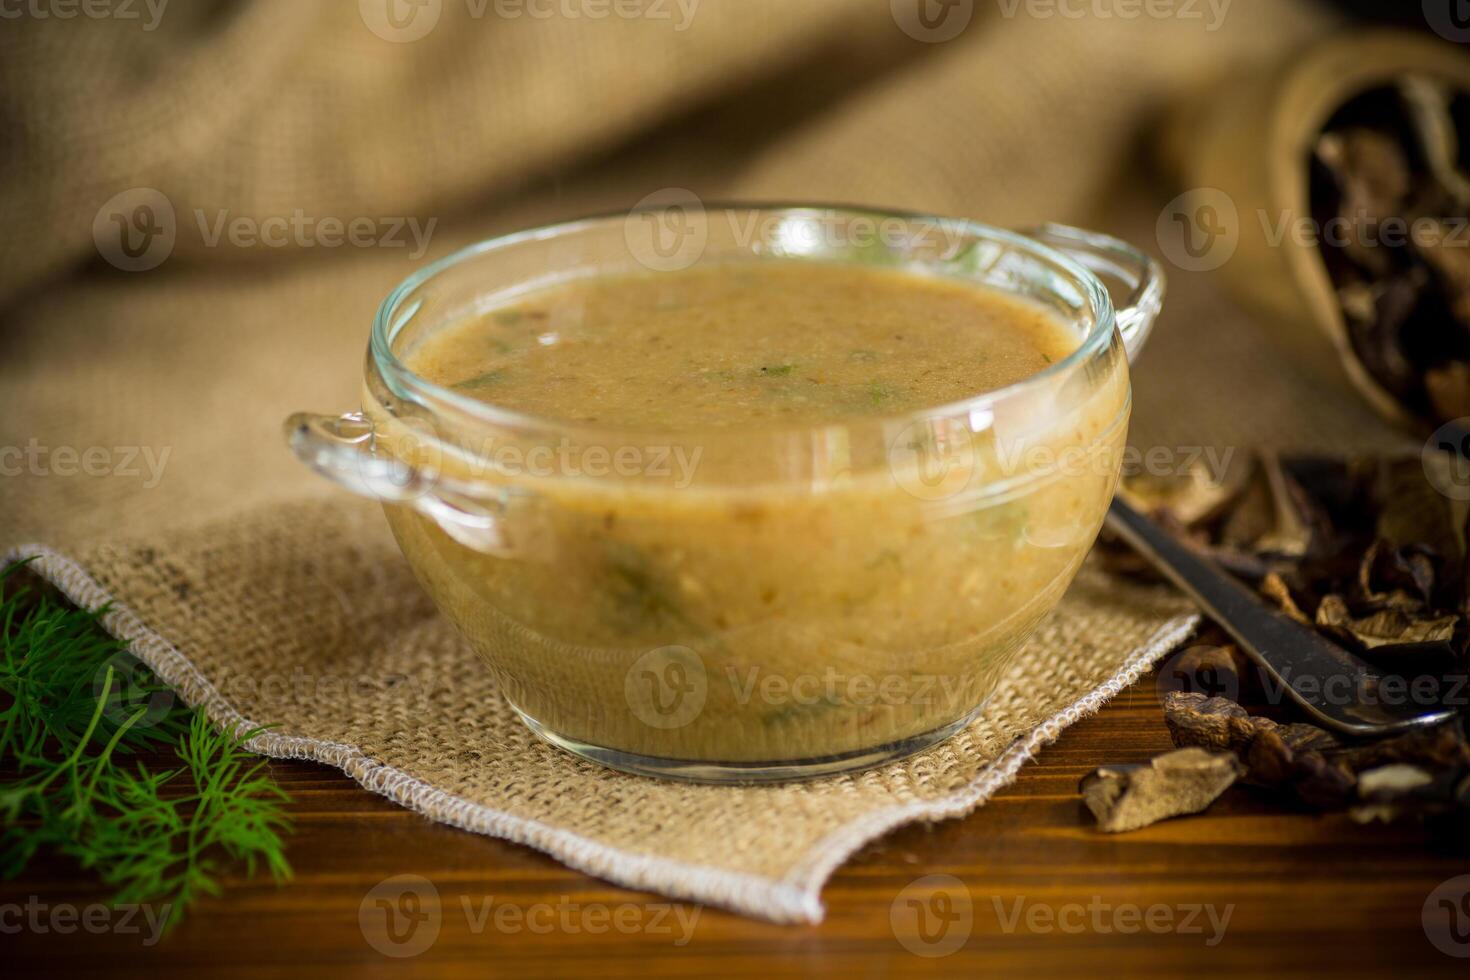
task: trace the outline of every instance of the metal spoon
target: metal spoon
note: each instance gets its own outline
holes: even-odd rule
[[[1452,718],[1457,711],[1438,702],[1445,685],[1437,683],[1435,704],[1416,702],[1409,683],[1401,677],[1386,691],[1383,674],[1364,661],[1323,638],[1316,631],[1265,605],[1252,591],[1183,544],[1121,499],[1114,497],[1106,521],[1107,526],[1191,598],[1236,641],[1239,647],[1266,673],[1273,683],[1320,724],[1352,736],[1384,735],[1436,724]]]

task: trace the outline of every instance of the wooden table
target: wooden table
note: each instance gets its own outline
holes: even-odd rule
[[[296,799],[297,831],[289,847],[297,878],[280,889],[265,880],[228,880],[224,896],[199,903],[181,926],[153,947],[142,946],[148,932],[0,932],[5,976],[217,976],[493,976],[840,975],[852,978],[912,974],[1012,976],[1023,975],[1467,975],[1470,959],[1452,958],[1431,945],[1420,919],[1425,900],[1441,881],[1470,872],[1470,852],[1446,850],[1417,828],[1359,827],[1344,817],[1284,811],[1235,787],[1207,813],[1115,837],[1097,833],[1077,800],[1077,779],[1099,763],[1144,760],[1170,746],[1149,678],[1092,718],[1077,725],[1024,769],[1016,783],[970,817],[931,827],[910,827],[873,844],[839,870],[825,889],[828,917],[820,926],[774,926],[711,909],[700,910],[687,944],[660,896],[623,890],[561,866],[536,851],[438,826],[360,789],[339,773],[313,764],[275,763],[276,775]],[[439,892],[441,927],[431,946],[411,958],[389,958],[370,946],[358,921],[364,898],[381,879],[402,874],[425,876]],[[932,873],[957,876],[969,894],[972,924],[961,949],[945,956],[917,956],[897,940],[889,917],[896,898],[915,879]],[[0,927],[13,928],[17,911],[3,912],[6,903],[85,906],[106,898],[85,876],[54,862],[33,866],[22,880],[0,884]],[[1211,905],[1230,918],[1218,943],[1209,919],[1190,907]],[[1149,915],[1187,928],[1137,928]],[[408,933],[403,950],[427,934]]]

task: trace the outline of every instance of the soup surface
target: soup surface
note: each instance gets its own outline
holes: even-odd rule
[[[424,378],[487,402],[548,418],[649,430],[737,426],[754,423],[818,424],[856,416],[892,414],[943,405],[1023,379],[1070,353],[1079,340],[1051,312],[1020,298],[947,280],[870,267],[768,262],[704,266],[677,273],[596,277],[532,292],[505,306],[434,334],[409,355],[408,367]]]

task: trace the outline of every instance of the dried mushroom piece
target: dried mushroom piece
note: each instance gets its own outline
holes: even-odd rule
[[[1456,800],[1457,792],[1464,781],[1451,774],[1405,763],[1393,763],[1362,772],[1358,781],[1358,803],[1349,809],[1350,816],[1359,823],[1378,822],[1390,823],[1408,817],[1439,817],[1465,806],[1466,801]]]
[[[1170,692],[1164,696],[1165,721],[1176,746],[1240,752],[1247,748],[1255,736],[1257,730],[1249,713],[1241,705],[1222,697],[1209,697],[1195,692]]]
[[[1411,118],[1419,149],[1436,183],[1461,205],[1470,205],[1470,179],[1458,168],[1460,140],[1452,116],[1452,99],[1447,85],[1433,77],[1414,74],[1402,78],[1398,85],[1399,93]]]
[[[1452,614],[1443,616],[1414,619],[1407,613],[1399,609],[1384,609],[1363,617],[1353,617],[1341,596],[1329,595],[1318,606],[1315,622],[1322,632],[1348,641],[1368,650],[1390,645],[1446,642],[1452,639],[1460,617]]]
[[[1404,763],[1419,765],[1433,769],[1458,771],[1470,767],[1470,745],[1467,741],[1463,722],[1459,719],[1428,729],[1423,729],[1379,740],[1346,744],[1334,750],[1333,755],[1356,772],[1391,764]]]
[[[1129,478],[1119,490],[1132,505],[1196,544],[1225,568],[1253,581],[1262,580],[1280,563],[1320,552],[1331,525],[1315,496],[1303,490],[1284,461],[1269,453],[1254,454],[1232,453],[1225,471],[1216,474],[1201,462],[1182,476]],[[1137,562],[1123,549],[1113,547],[1104,552],[1111,568],[1142,575]]]
[[[1270,600],[1291,618],[1305,625],[1312,625],[1312,621],[1301,609],[1284,578],[1278,572],[1269,572],[1261,582],[1260,591],[1263,596]]]
[[[1451,312],[1460,328],[1470,323],[1470,248],[1458,223],[1432,218],[1421,218],[1421,230],[1414,233],[1413,244],[1418,254],[1440,285]],[[1457,365],[1465,362],[1450,362]]]
[[[1246,766],[1245,781],[1267,787],[1287,787],[1314,805],[1330,806],[1348,800],[1355,782],[1349,768],[1330,757],[1340,750],[1340,742],[1329,732],[1308,724],[1281,725],[1265,717],[1252,716],[1243,706],[1220,698],[1204,698],[1197,695],[1181,695],[1165,698],[1165,719],[1176,746],[1232,751]]]
[[[1193,644],[1168,661],[1168,666],[1161,671],[1159,682],[1161,691],[1178,691],[1233,698],[1238,696],[1242,675],[1250,668],[1243,654],[1232,643],[1222,642],[1204,642]]]
[[[1367,237],[1386,218],[1402,213],[1411,190],[1410,174],[1407,155],[1390,135],[1373,129],[1354,127],[1322,134],[1316,146],[1316,158],[1331,172],[1339,190],[1337,216],[1346,235],[1340,246],[1355,264],[1378,277],[1392,270],[1391,257],[1376,248],[1377,242]]]
[[[1232,754],[1208,752],[1198,748],[1185,748],[1159,756],[1147,763],[1099,768],[1084,778],[1080,787],[1084,802],[1097,820],[1099,829],[1106,832],[1122,832],[1142,828],[1165,818],[1201,812],[1215,801],[1245,770]]]
[[[1148,513],[1167,511],[1174,520],[1187,527],[1207,522],[1225,513],[1250,481],[1256,464],[1254,459],[1245,454],[1231,453],[1220,472],[1213,471],[1201,458],[1183,474],[1156,475],[1142,474],[1130,477],[1120,491],[1136,509]]]
[[[1428,369],[1425,374],[1424,382],[1431,405],[1437,418],[1446,419],[1470,417],[1470,362],[1454,361],[1445,365]]]

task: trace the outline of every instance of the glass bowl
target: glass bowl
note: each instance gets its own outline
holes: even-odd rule
[[[304,462],[349,490],[380,500],[398,542],[421,583],[492,670],[503,695],[538,736],[581,757],[641,775],[746,782],[819,776],[876,765],[929,747],[973,721],[1039,620],[1057,603],[1095,539],[1118,478],[1129,413],[1128,353],[1140,346],[1162,302],[1162,274],[1147,256],[1116,239],[1055,225],[1020,234],[957,219],[837,206],[701,205],[683,201],[540,228],[482,242],[416,272],[384,300],[371,331],[361,411],[338,416],[299,414],[286,421],[288,444]],[[919,412],[819,425],[641,433],[530,417],[435,385],[405,368],[405,352],[434,332],[552,282],[610,273],[666,274],[698,264],[772,261],[882,265],[998,289],[1046,305],[1077,335],[1076,351],[1018,384]],[[1116,311],[1108,283],[1125,297]]]

